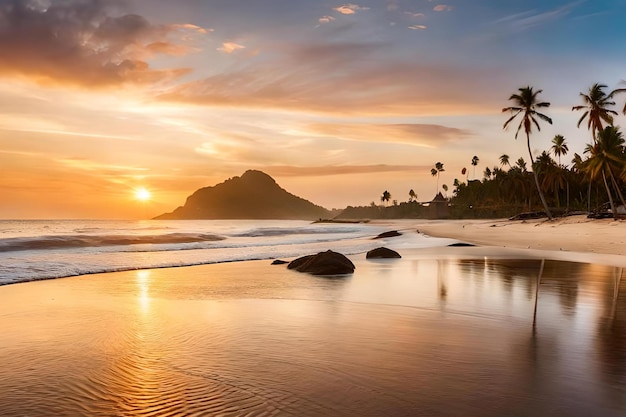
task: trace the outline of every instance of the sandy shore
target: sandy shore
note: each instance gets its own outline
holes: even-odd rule
[[[609,219],[589,219],[581,215],[548,221],[544,219],[520,221],[511,221],[506,219],[488,220],[453,220],[426,222],[418,225],[420,232],[435,237],[448,237],[480,245],[497,246],[510,248],[531,249],[617,255],[626,255],[626,222]]]

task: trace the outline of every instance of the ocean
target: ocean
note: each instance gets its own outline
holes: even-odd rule
[[[549,259],[513,249],[444,247],[454,240],[430,238],[416,232],[417,221],[362,224],[312,224],[298,221],[6,221],[0,222],[0,276],[3,284],[36,281],[23,285],[0,286],[0,416],[243,416],[426,416],[441,417],[526,416],[621,417],[626,415],[626,286],[622,267]],[[313,276],[270,265],[269,259],[294,257],[329,249],[348,254],[357,267],[354,274],[333,277]],[[383,245],[401,251],[402,259],[368,260],[362,252]],[[393,229],[404,233],[399,237],[372,241],[377,234]],[[163,267],[195,265],[185,269]]]
[[[428,238],[416,232],[409,222],[366,224],[313,223],[305,221],[265,220],[131,221],[91,220],[0,220],[0,285],[22,282],[108,272],[143,269],[185,266],[227,262],[297,257],[330,249],[349,255],[365,252],[380,245],[380,241],[371,240],[379,233],[400,228],[409,233],[393,241],[396,247],[421,247],[449,244],[449,239]]]

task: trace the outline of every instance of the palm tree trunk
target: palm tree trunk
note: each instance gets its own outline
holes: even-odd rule
[[[566,195],[566,201],[567,199],[566,206],[566,212],[569,212],[570,200],[570,190],[569,181],[566,181],[567,190]]]
[[[588,186],[587,205],[588,213],[592,212],[591,211],[591,191],[592,182],[590,177]]]
[[[617,192],[619,197],[622,204],[626,207],[626,201],[625,203],[624,197],[616,181],[611,169],[609,167],[609,175],[611,179],[613,185]]]
[[[529,134],[530,133],[526,132],[527,140],[527,146],[531,162],[531,165],[533,169],[533,173],[535,184],[545,211],[549,220],[552,220],[552,216],[549,209],[543,193],[540,186],[536,168],[535,167],[534,159],[532,153],[530,146],[529,138]]]
[[[612,213],[615,220],[617,220],[618,216],[617,215],[616,210],[612,196],[606,178],[605,172],[603,169],[602,174],[602,176],[604,183],[608,196]]]
[[[609,175],[611,179],[613,185],[617,192],[620,199],[622,205],[626,208],[626,202],[624,201],[624,197],[612,173],[612,171],[609,166],[608,172],[609,170]],[[614,216],[615,218],[619,217],[615,211]]]

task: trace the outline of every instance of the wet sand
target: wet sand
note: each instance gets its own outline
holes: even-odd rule
[[[328,278],[302,274],[261,261],[103,274],[0,287],[0,408],[3,416],[44,415],[67,416],[211,415],[254,416],[408,416],[526,416],[531,415],[622,416],[626,411],[626,281],[621,281],[621,296],[614,291],[623,270],[614,266],[546,260],[532,252],[501,248],[443,248],[403,251],[401,260],[369,261],[362,254],[351,257],[358,268],[352,276]],[[533,323],[537,276],[542,273],[537,322]]]

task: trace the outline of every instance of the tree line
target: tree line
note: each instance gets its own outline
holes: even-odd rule
[[[503,129],[508,129],[516,120],[515,140],[521,132],[525,136],[530,164],[522,157],[513,162],[507,153],[499,157],[499,166],[485,168],[482,179],[469,180],[469,173],[464,167],[460,174],[467,175],[466,181],[455,179],[450,201],[454,217],[472,216],[472,210],[476,216],[496,216],[509,215],[522,211],[530,211],[541,207],[550,220],[554,215],[572,211],[589,211],[607,201],[615,218],[619,218],[618,203],[626,207],[623,192],[626,180],[626,150],[624,137],[618,126],[614,126],[614,117],[619,113],[612,109],[616,95],[625,93],[626,89],[616,89],[607,93],[607,85],[595,83],[587,92],[580,93],[583,104],[572,107],[572,111],[582,112],[577,124],[578,128],[585,122],[591,138],[582,155],[575,153],[569,164],[561,161],[570,151],[564,135],[557,135],[553,138],[551,147],[536,157],[532,154],[530,139],[534,131],[540,131],[543,123],[552,124],[552,119],[542,112],[551,104],[538,98],[542,92],[530,86],[520,88],[508,98],[512,104],[501,111],[512,115],[504,122]],[[431,170],[431,175],[437,178],[437,192],[439,192],[439,174],[445,171],[443,162],[437,162]],[[470,162],[475,171],[480,159],[474,155]],[[386,190],[380,200],[387,203],[392,196]],[[414,190],[409,191],[409,203],[417,200]],[[444,183],[441,188],[447,194],[448,186]],[[626,115],[626,103],[621,111]]]

